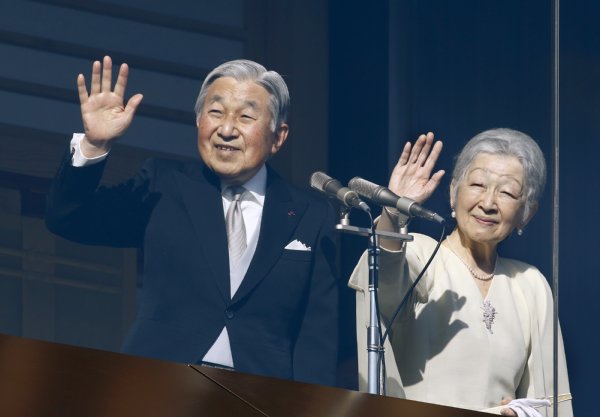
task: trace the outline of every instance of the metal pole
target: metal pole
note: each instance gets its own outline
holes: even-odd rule
[[[553,264],[552,268],[553,280],[553,389],[553,413],[554,417],[558,417],[558,321],[559,299],[559,180],[560,166],[559,162],[560,128],[560,103],[559,99],[560,77],[560,0],[553,0],[553,86],[552,90],[553,94],[553,125],[552,130],[554,153],[553,199],[553,222],[552,226],[553,236],[552,254]]]
[[[370,310],[370,318],[367,336],[368,366],[368,392],[374,394],[380,394],[379,365],[379,356],[381,352],[380,340],[381,334],[378,318],[379,313],[377,309],[376,290],[378,285],[379,259],[379,242],[378,237],[375,233],[371,233],[369,240],[368,256],[369,266],[369,288]]]

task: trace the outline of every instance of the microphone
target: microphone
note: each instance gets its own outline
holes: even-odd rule
[[[312,174],[310,182],[311,187],[326,194],[334,196],[349,207],[356,207],[366,212],[370,212],[370,207],[364,202],[360,198],[356,192],[346,187],[343,187],[341,183],[322,172],[317,171]]]
[[[379,205],[397,208],[402,214],[414,217],[419,217],[442,224],[445,224],[445,219],[436,213],[424,208],[411,199],[406,197],[402,197],[397,195],[387,188],[358,177],[355,177],[349,181],[349,187],[361,196],[369,199]]]

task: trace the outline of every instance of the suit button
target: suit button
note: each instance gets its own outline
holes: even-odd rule
[[[229,319],[233,319],[234,317],[234,311],[230,310],[231,309],[226,309],[225,312],[226,317]]]

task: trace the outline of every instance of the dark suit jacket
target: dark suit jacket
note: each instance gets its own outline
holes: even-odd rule
[[[338,344],[337,328],[338,312],[337,294],[338,286],[334,269],[335,246],[333,238],[334,212],[328,203],[289,185],[269,169],[266,193],[258,245],[248,271],[234,298],[230,299],[228,252],[223,209],[218,178],[199,162],[149,160],[134,179],[115,187],[97,188],[105,163],[80,168],[72,167],[67,154],[49,194],[46,224],[51,231],[68,239],[87,244],[127,247],[142,247],[144,254],[144,279],[139,311],[124,346],[126,353],[188,363],[200,362],[225,325],[228,331],[235,368],[240,371],[334,386]],[[294,238],[311,247],[311,251],[286,250],[285,246]]]

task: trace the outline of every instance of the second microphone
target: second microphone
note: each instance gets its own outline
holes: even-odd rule
[[[415,217],[419,217],[442,224],[446,223],[444,218],[436,213],[422,207],[413,200],[409,198],[403,197],[397,195],[387,188],[373,183],[359,177],[355,177],[349,181],[349,187],[361,196],[369,199],[378,205],[397,208],[400,212],[408,216]]]

